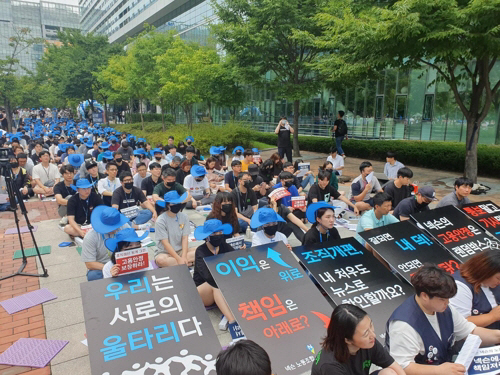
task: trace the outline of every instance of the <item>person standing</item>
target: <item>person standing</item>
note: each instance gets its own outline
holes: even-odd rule
[[[343,118],[345,113],[344,111],[338,111],[337,119],[334,123],[334,127],[333,127],[332,131],[334,134],[335,139],[336,147],[340,156],[345,157],[345,154],[342,148],[342,142],[347,135],[348,131],[346,122]]]
[[[290,139],[290,134],[294,134],[294,130],[287,121],[286,117],[282,116],[274,132],[278,135],[278,140],[277,144],[278,148],[278,152],[281,158],[283,159],[286,153],[287,161],[292,163],[292,147]]]

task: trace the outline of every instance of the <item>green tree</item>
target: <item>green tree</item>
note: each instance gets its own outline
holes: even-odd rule
[[[298,140],[298,127],[300,100],[317,92],[321,84],[321,77],[314,72],[310,64],[318,55],[323,50],[310,42],[311,36],[320,36],[322,30],[313,19],[324,0],[258,0],[250,2],[243,0],[225,0],[220,2],[212,1],[216,14],[221,22],[212,26],[218,41],[234,60],[240,69],[246,82],[256,85],[268,84],[271,90],[293,101],[294,105],[294,131],[293,142],[294,156],[300,156]]]
[[[326,10],[317,17],[318,25],[324,29],[323,35],[315,40],[315,45],[336,52],[321,57],[315,66],[333,83],[343,81],[353,82],[388,67],[408,69],[426,66],[439,72],[438,79],[447,83],[453,93],[454,99],[467,121],[466,154],[464,175],[477,181],[477,146],[481,122],[485,119],[500,87],[500,79],[492,79],[491,73],[500,54],[500,0],[400,0],[383,7],[357,3],[353,0],[331,0]],[[460,88],[464,86],[471,88],[470,95],[463,95]]]

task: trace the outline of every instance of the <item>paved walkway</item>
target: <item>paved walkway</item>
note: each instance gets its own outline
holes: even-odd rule
[[[80,289],[80,283],[86,281],[86,269],[80,258],[76,246],[59,249],[58,244],[69,239],[58,227],[57,203],[33,201],[26,203],[29,220],[38,227],[35,236],[38,247],[51,245],[51,253],[42,257],[49,274],[49,278],[38,278],[17,276],[0,282],[0,300],[11,298],[39,288],[47,288],[57,295],[57,299],[10,316],[0,307],[0,353],[21,337],[29,337],[68,340],[69,344],[53,359],[50,365],[42,369],[5,366],[0,365],[0,375],[28,374],[33,375],[90,375],[90,365],[87,347],[80,342],[85,339],[85,329]],[[5,229],[15,227],[13,213],[3,212],[0,216],[0,275],[4,276],[17,271],[22,259],[12,260],[14,251],[20,249],[18,235],[5,235]],[[457,175],[452,173],[412,167],[416,180],[423,184],[433,184],[440,198],[452,190],[453,180]],[[500,204],[500,179],[480,179],[481,182],[493,188],[491,194],[470,197],[472,201],[491,199]],[[221,313],[216,309],[208,312],[222,347],[230,342],[229,333],[217,329]],[[304,152],[302,158],[310,163],[314,172],[326,159],[326,155],[317,153]],[[358,167],[362,159],[346,158],[344,175],[354,178],[359,174]],[[205,216],[193,211],[188,211],[190,219],[197,225],[203,224]],[[30,256],[26,272],[41,272],[40,265]],[[30,233],[22,234],[25,249],[33,246]],[[353,233],[340,227],[339,231],[342,237],[352,237]],[[383,171],[383,162],[373,162],[376,171]],[[297,239],[292,235],[289,240],[292,246],[300,245]],[[347,193],[350,183],[340,185],[339,189]],[[276,150],[265,150],[262,156],[267,157]],[[200,242],[192,242],[190,246],[197,247]],[[27,225],[22,216],[20,226]],[[154,248],[149,248],[151,256]]]

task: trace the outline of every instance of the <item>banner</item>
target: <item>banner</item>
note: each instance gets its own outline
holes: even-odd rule
[[[495,375],[500,373],[500,346],[492,346],[494,347],[481,348],[478,350],[467,372],[468,375]]]
[[[320,349],[320,343],[325,334],[333,309],[302,270],[292,254],[282,242],[278,242],[205,258],[205,262],[246,337],[258,343],[269,353],[273,367],[273,374],[300,374],[310,371],[315,355]]]
[[[179,374],[191,375],[198,374],[215,375],[215,361],[220,348],[219,341],[187,267],[177,266],[125,275],[120,277],[81,283],[82,298],[92,375],[106,375]]]
[[[298,258],[336,305],[347,303],[355,305],[363,309],[370,315],[380,339],[385,339],[385,326],[389,315],[413,293],[413,289],[406,283],[402,282],[387,269],[354,238],[347,238],[330,242],[328,248],[320,245],[295,247],[293,251]]]
[[[490,201],[481,201],[483,202],[471,203],[463,206],[461,210],[465,213],[475,222],[485,230],[489,232],[493,235],[498,239],[500,239],[500,207],[494,203]]]
[[[359,233],[362,238],[390,265],[406,280],[411,284],[411,275],[425,263],[434,263],[444,270],[451,274],[460,268],[461,261],[433,241],[430,236],[423,233],[413,224],[408,220],[396,223],[366,231]]]

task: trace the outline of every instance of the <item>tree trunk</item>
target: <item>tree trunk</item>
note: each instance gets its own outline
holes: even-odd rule
[[[104,99],[104,119],[105,123],[109,126],[109,123],[107,111],[107,101],[108,100]]]
[[[467,118],[466,153],[464,175],[475,183],[477,183],[477,175],[478,171],[477,160],[477,147],[479,135],[480,125],[475,118]]]
[[[13,120],[11,107],[11,103],[9,98],[8,97],[4,97],[4,105],[7,117],[8,128],[8,132],[11,133],[13,132]]]
[[[300,100],[295,100],[293,104],[294,108],[294,122],[293,127],[294,131],[293,138],[293,156],[296,157],[300,157],[299,141],[298,140],[299,126],[298,124],[299,120],[299,116]]]
[[[139,103],[140,114],[141,120],[141,126],[143,132],[144,130],[144,121],[142,105],[142,100],[140,100]]]
[[[165,132],[166,130],[165,117],[164,110],[163,99],[160,99],[160,103],[162,119],[162,131]]]

